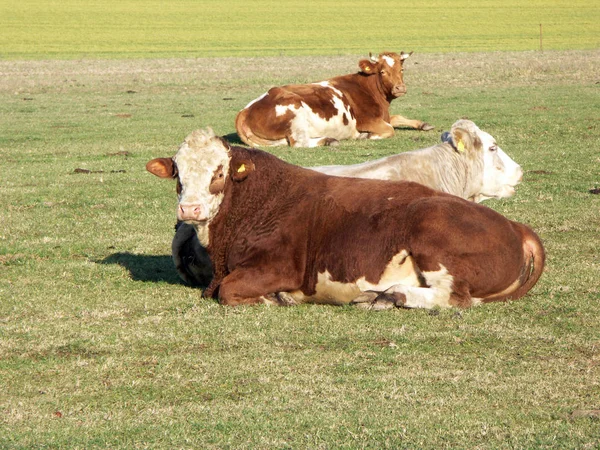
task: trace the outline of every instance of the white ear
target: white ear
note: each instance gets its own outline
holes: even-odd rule
[[[411,56],[413,52],[407,53],[402,52],[401,51],[400,58],[402,61],[406,59]]]

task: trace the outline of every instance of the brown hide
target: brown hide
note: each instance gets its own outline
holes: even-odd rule
[[[469,306],[471,296],[485,299],[505,290],[517,279],[527,282],[530,289],[539,277],[543,263],[543,250],[538,237],[526,226],[508,220],[491,209],[414,183],[333,177],[288,164],[272,155],[258,150],[232,147],[230,172],[219,211],[209,227],[210,243],[208,250],[214,265],[214,279],[205,295],[213,295],[220,284],[219,299],[226,304],[255,303],[258,297],[274,293],[300,290],[307,296],[314,295],[318,274],[328,271],[334,281],[352,283],[362,277],[372,283],[377,283],[390,260],[402,250],[407,250],[422,271],[438,271],[443,264],[454,279],[454,304]],[[252,162],[252,169],[243,181],[233,181],[239,161]],[[541,251],[542,261],[536,261],[536,273],[529,276],[531,256]],[[527,238],[535,248],[529,256],[524,250]],[[518,297],[527,292],[520,289]]]

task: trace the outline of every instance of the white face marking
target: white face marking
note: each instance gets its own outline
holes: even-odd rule
[[[521,181],[523,173],[521,167],[504,152],[501,148],[497,146],[495,139],[489,134],[476,128],[483,145],[483,156],[484,166],[483,181],[480,194],[477,201],[481,201],[488,198],[503,198],[512,196],[515,192],[515,186]]]
[[[212,194],[209,189],[216,170],[221,166],[224,174],[228,174],[229,164],[229,157],[228,150],[219,139],[215,137],[212,131],[202,131],[198,130],[189,135],[181,146],[173,159],[177,167],[179,180],[183,189],[179,195],[179,214],[182,210],[191,211],[197,211],[192,219],[191,215],[179,218],[195,224],[209,222],[217,213],[223,197],[223,193]]]
[[[393,67],[395,63],[395,60],[393,58],[386,55],[382,56],[382,57],[390,67]]]

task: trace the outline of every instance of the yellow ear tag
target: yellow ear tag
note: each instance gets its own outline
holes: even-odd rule
[[[463,140],[459,140],[457,144],[457,149],[459,152],[463,152],[465,151],[465,147],[463,142],[461,141]]]
[[[242,165],[238,168],[237,172],[240,173],[245,172],[246,170],[246,168],[244,164],[240,164]]]
[[[370,66],[366,66],[364,70],[366,72],[370,72],[371,69]]]

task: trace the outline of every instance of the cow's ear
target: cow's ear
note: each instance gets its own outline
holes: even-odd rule
[[[239,182],[245,180],[251,172],[255,171],[255,166],[253,162],[249,159],[232,159],[230,167],[232,180]]]
[[[161,178],[175,178],[177,175],[177,171],[176,166],[171,158],[157,158],[150,161],[146,164],[146,170],[155,175]]]
[[[359,61],[359,67],[362,73],[364,73],[368,75],[373,74],[378,72],[377,67],[377,63],[375,63],[367,59],[362,59],[364,60]]]
[[[460,127],[456,127],[451,129],[452,143],[453,147],[460,153],[465,153],[474,155],[483,150],[482,142],[478,135],[465,129]]]
[[[403,61],[410,57],[413,53],[413,51],[412,51],[409,53],[405,53],[402,51],[401,50],[400,57],[401,61]]]
[[[452,145],[459,153],[470,152],[475,149],[475,143],[472,135],[469,131],[465,129],[460,127],[456,127],[451,129],[452,141]]]

